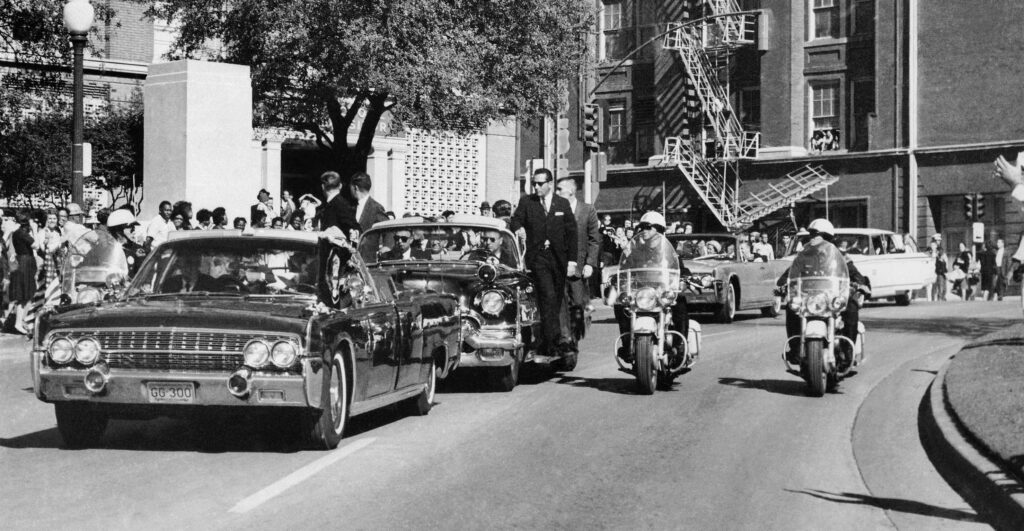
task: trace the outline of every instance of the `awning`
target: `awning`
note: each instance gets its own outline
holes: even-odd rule
[[[662,210],[663,199],[667,212],[681,212],[691,204],[690,187],[681,173],[659,172],[654,174],[610,176],[607,182],[601,183],[595,207],[600,212],[642,212],[648,210]]]

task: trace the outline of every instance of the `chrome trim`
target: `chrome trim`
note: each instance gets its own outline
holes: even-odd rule
[[[384,395],[380,395],[361,402],[350,404],[350,415],[355,416],[416,396],[424,390],[427,384],[425,383],[419,383]]]
[[[502,338],[482,337],[479,333],[468,336],[464,340],[468,345],[474,349],[492,349],[515,350],[522,347],[523,343],[515,337]]]
[[[109,376],[110,372],[109,369],[105,363],[98,363],[90,368],[83,377],[83,383],[86,389],[95,394],[97,394],[103,391],[109,381]],[[101,385],[94,389],[89,383],[89,376],[92,374],[99,374],[102,379]]]
[[[253,374],[251,370],[247,368],[243,368],[236,371],[229,376],[225,383],[229,393],[238,398],[245,398],[251,393]],[[244,383],[244,387],[238,390],[232,387],[231,383],[236,377],[241,378]]]

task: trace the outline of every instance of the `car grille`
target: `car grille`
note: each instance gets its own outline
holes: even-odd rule
[[[278,334],[264,334],[257,332],[233,332],[178,330],[173,329],[159,330],[121,330],[72,331],[71,338],[93,337],[100,343],[104,358],[111,368],[183,371],[234,371],[244,364],[243,350],[247,342],[255,338],[261,338],[271,342],[284,339],[298,340],[293,336]]]

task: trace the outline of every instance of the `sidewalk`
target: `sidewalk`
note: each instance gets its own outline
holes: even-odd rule
[[[986,520],[1001,529],[1024,529],[1024,322],[983,337],[967,345],[948,362],[938,374],[921,408],[919,423],[923,443],[937,469]]]

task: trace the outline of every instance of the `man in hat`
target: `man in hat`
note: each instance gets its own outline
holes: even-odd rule
[[[479,207],[480,215],[487,217],[493,217],[491,206],[488,201],[483,201]]]

